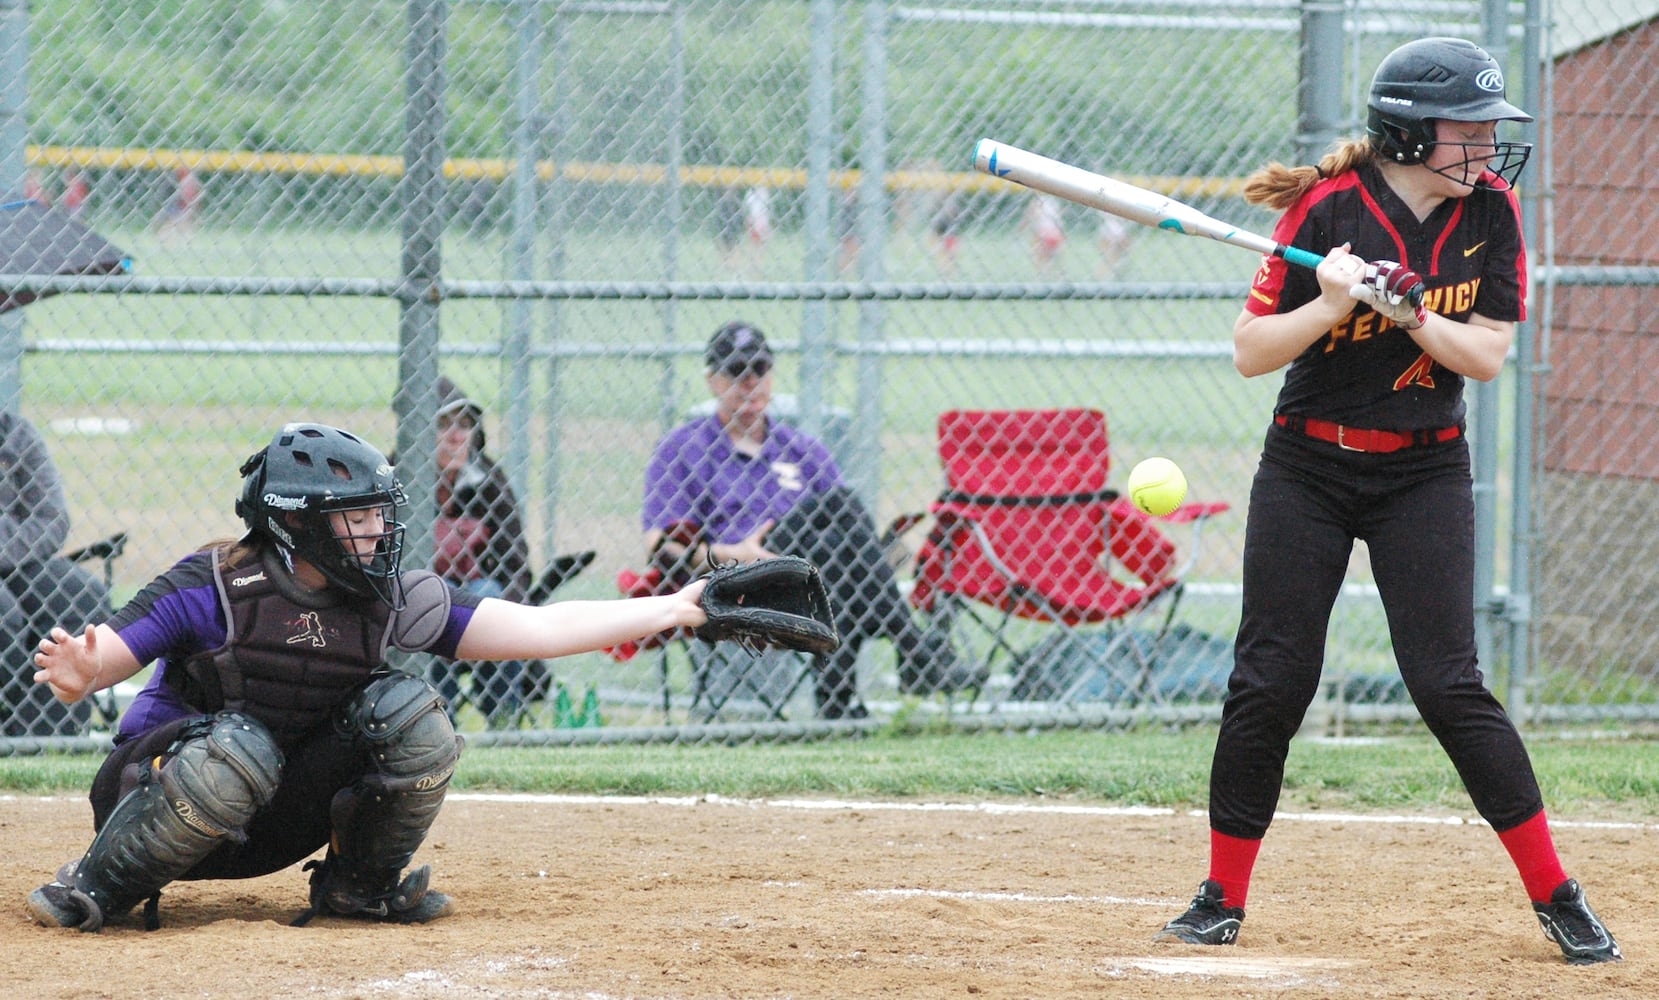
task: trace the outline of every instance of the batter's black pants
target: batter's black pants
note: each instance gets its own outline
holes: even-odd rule
[[[1268,435],[1249,503],[1243,571],[1243,606],[1235,659],[1212,765],[1210,812],[1212,829],[1235,838],[1260,839],[1275,813],[1289,744],[1318,689],[1330,617],[1356,540],[1365,540],[1401,676],[1422,718],[1448,754],[1480,814],[1499,833],[1524,822],[1542,810],[1541,796],[1525,747],[1505,711],[1485,686],[1476,662],[1473,613],[1474,519],[1468,448],[1463,438],[1382,455],[1352,452],[1274,425]]]

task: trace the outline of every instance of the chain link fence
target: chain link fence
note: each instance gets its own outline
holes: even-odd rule
[[[1118,618],[1069,638],[1030,616],[968,629],[984,606],[917,603],[918,628],[948,631],[964,663],[991,665],[980,696],[940,692],[886,636],[865,643],[856,662],[857,693],[877,721],[948,709],[964,724],[1075,724],[1141,717],[1210,718],[1218,704],[1238,615],[1243,506],[1279,380],[1238,378],[1227,337],[1255,261],[1221,245],[1121,227],[1102,214],[1040,199],[969,169],[975,141],[991,137],[1155,188],[1259,232],[1274,220],[1237,197],[1241,177],[1269,159],[1304,163],[1331,138],[1358,130],[1370,71],[1393,46],[1430,32],[1479,39],[1511,66],[1511,99],[1538,112],[1540,152],[1525,177],[1536,286],[1515,373],[1472,399],[1482,520],[1482,640],[1489,680],[1517,707],[1647,716],[1654,643],[1641,627],[1656,587],[1645,498],[1655,461],[1626,421],[1659,419],[1641,380],[1655,262],[1640,240],[1643,191],[1609,199],[1606,165],[1639,161],[1639,112],[1653,88],[1653,4],[1418,2],[1007,0],[1003,2],[372,0],[316,5],[249,0],[4,1],[10,86],[0,171],[12,189],[86,225],[131,261],[129,277],[22,278],[8,287],[51,295],[0,314],[0,386],[12,420],[32,423],[61,481],[63,517],[3,540],[10,592],[3,752],[103,737],[133,684],[72,710],[50,705],[30,682],[29,650],[46,624],[95,621],[199,544],[240,534],[237,466],[285,421],[305,418],[349,427],[396,455],[411,496],[411,559],[553,599],[613,599],[650,566],[643,512],[647,469],[659,439],[715,406],[703,348],[718,326],[739,318],[763,330],[775,358],[773,416],[824,440],[905,594],[939,533],[929,513],[946,484],[940,416],[955,411],[1099,410],[1102,485],[1118,490],[1138,459],[1169,455],[1185,469],[1193,501],[1230,505],[1202,522],[1202,538],[1164,523],[1185,585],[1172,617]],[[810,665],[788,657],[730,657],[678,643],[501,668],[410,662],[443,684],[463,729],[484,740],[721,739],[818,731],[823,708]],[[1334,619],[1326,688],[1309,727],[1408,715],[1362,548]],[[437,509],[467,498],[480,473],[444,478],[454,436],[490,456],[514,496],[515,524],[478,549]],[[441,413],[440,374],[475,406]],[[51,504],[25,492],[8,513],[25,522]],[[1118,551],[1118,583],[1142,585]]]

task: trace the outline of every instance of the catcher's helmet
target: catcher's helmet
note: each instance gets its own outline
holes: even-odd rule
[[[235,510],[251,530],[316,567],[333,584],[357,596],[373,596],[395,607],[399,606],[397,580],[405,530],[397,515],[406,498],[384,454],[356,436],[338,428],[312,423],[290,423],[282,428],[267,447],[249,457],[240,468],[245,483]],[[372,559],[362,559],[333,528],[330,513],[376,508],[384,510],[384,529],[371,536],[375,542]]]
[[[1459,38],[1431,37],[1407,43],[1391,52],[1377,68],[1368,95],[1367,134],[1380,155],[1402,164],[1420,164],[1437,144],[1435,122],[1441,120],[1465,122],[1532,121],[1532,116],[1506,101],[1504,75],[1496,60],[1476,44]],[[1524,166],[1532,148],[1528,143],[1498,141],[1487,168],[1501,183],[1485,177],[1476,186],[1508,188]],[[1436,171],[1461,181],[1452,171],[1460,163]],[[1468,163],[1485,157],[1470,155],[1462,163]]]

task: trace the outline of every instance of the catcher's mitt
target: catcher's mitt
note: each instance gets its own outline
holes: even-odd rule
[[[709,575],[700,601],[709,621],[695,631],[698,637],[709,641],[734,640],[755,651],[773,645],[810,653],[827,653],[841,644],[834,626],[828,596],[816,565],[797,557],[782,557],[719,567]]]

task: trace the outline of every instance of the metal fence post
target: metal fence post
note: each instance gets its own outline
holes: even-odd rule
[[[539,219],[540,101],[540,74],[544,34],[541,0],[515,0],[513,12],[514,41],[511,224],[508,248],[507,275],[514,281],[529,281],[535,279],[535,259]],[[508,434],[505,462],[507,474],[518,498],[530,496],[531,450],[531,352],[536,304],[531,300],[517,297],[507,304],[507,327],[501,355],[506,396],[504,419]]]
[[[0,197],[7,200],[23,197],[26,174],[29,42],[29,15],[26,0],[0,0],[0,81],[0,148]],[[22,310],[12,310],[0,316],[0,411],[15,411],[21,404],[21,360],[23,352],[24,324]]]
[[[1521,722],[1531,716],[1532,655],[1536,636],[1533,630],[1532,593],[1535,552],[1534,502],[1540,473],[1535,461],[1542,428],[1536,425],[1536,392],[1548,362],[1539,356],[1536,319],[1518,324],[1516,347],[1518,375],[1515,404],[1510,583],[1504,617],[1507,627],[1506,644],[1510,659],[1506,707]],[[1542,29],[1549,6],[1548,0],[1527,0],[1523,36],[1522,109],[1531,109],[1541,120],[1552,114],[1543,104],[1542,78],[1545,68],[1544,33]],[[1534,166],[1533,183],[1522,185],[1522,199],[1528,210],[1522,213],[1523,236],[1528,246],[1543,258],[1537,263],[1547,275],[1554,272],[1554,244],[1543,239],[1543,215],[1548,209],[1552,180],[1548,160]],[[1543,131],[1541,121],[1523,124],[1523,135],[1536,145]]]
[[[1505,613],[1505,601],[1496,593],[1496,554],[1498,547],[1497,483],[1499,470],[1499,439],[1502,421],[1499,382],[1495,379],[1488,382],[1474,382],[1470,388],[1470,441],[1474,500],[1475,534],[1474,589],[1476,642],[1478,660],[1490,670],[1499,662],[1500,652],[1495,643],[1494,627]],[[1483,33],[1481,43],[1500,65],[1507,65],[1507,12],[1503,3],[1485,0],[1482,13]]]
[[[433,519],[435,515],[435,461],[438,359],[440,333],[438,284],[442,277],[441,240],[444,221],[443,169],[446,153],[444,132],[445,48],[446,0],[410,0],[407,9],[410,34],[407,43],[404,173],[399,188],[402,243],[399,335],[398,454],[406,466],[399,471],[411,504],[411,522],[403,559],[411,566],[429,566],[433,553]]]
[[[884,281],[888,208],[886,148],[887,136],[886,78],[888,16],[886,0],[870,0],[865,4],[860,154],[861,180],[858,199],[859,276],[864,282]],[[857,304],[859,351],[856,363],[856,406],[848,445],[852,459],[846,472],[850,482],[870,502],[874,502],[880,492],[882,360],[873,348],[884,339],[885,304],[869,298]]]
[[[826,281],[832,250],[829,244],[830,173],[833,136],[835,19],[836,0],[813,0],[809,17],[810,50],[808,74],[806,176],[803,237],[804,275],[806,281]],[[828,302],[817,298],[803,302],[801,338],[800,419],[804,428],[820,437],[824,431],[824,398],[828,374]]]
[[[1342,104],[1342,80],[1344,41],[1344,3],[1340,0],[1302,0],[1300,17],[1299,76],[1297,91],[1298,123],[1296,141],[1298,163],[1315,164],[1327,146],[1336,138],[1345,125]]]

